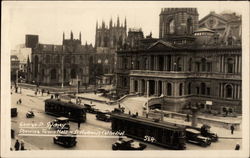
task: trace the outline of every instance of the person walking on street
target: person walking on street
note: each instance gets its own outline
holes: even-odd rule
[[[231,131],[232,136],[234,132],[234,128],[235,130],[233,123],[230,127]]]
[[[81,121],[78,121],[78,129],[80,129]]]
[[[20,150],[25,150],[24,146],[24,142],[22,140],[20,144],[22,145],[21,146]]]
[[[235,147],[235,150],[240,150],[240,146],[238,142]]]
[[[18,138],[15,143],[14,147],[16,151],[19,150],[20,146],[20,144],[18,140]]]

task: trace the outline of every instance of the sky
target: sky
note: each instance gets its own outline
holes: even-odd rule
[[[141,28],[145,36],[152,32],[153,37],[157,38],[159,33],[159,16],[161,8],[182,7],[190,7],[198,9],[199,19],[201,19],[212,11],[219,13],[226,11],[235,12],[242,15],[242,3],[234,3],[229,1],[219,2],[214,1],[210,2],[192,2],[150,1],[119,1],[112,1],[110,2],[106,1],[102,2],[94,1],[83,2],[77,1],[70,2],[64,1],[58,1],[50,2],[46,1],[42,2],[30,2],[32,1],[20,2],[15,1],[13,2],[3,2],[5,22],[2,23],[5,25],[5,32],[9,38],[10,46],[13,50],[17,45],[25,43],[25,34],[34,34],[39,35],[39,43],[48,44],[62,44],[62,35],[64,31],[66,38],[69,38],[71,29],[74,34],[74,38],[78,38],[80,30],[82,35],[82,43],[85,44],[85,42],[94,44],[95,38],[95,30],[97,20],[100,26],[103,19],[108,26],[110,18],[112,18],[114,23],[119,15],[120,23],[124,23],[125,16],[127,20],[127,28]]]

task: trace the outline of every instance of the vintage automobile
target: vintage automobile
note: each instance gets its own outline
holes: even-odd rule
[[[187,128],[194,129],[200,131],[201,135],[205,137],[209,137],[211,140],[211,142],[215,142],[218,141],[218,137],[216,133],[211,132],[210,129],[211,127],[208,125],[205,124],[203,125],[199,128],[197,127],[187,126]]]
[[[26,114],[26,118],[33,118],[35,116],[33,112],[34,111],[28,111]]]
[[[96,106],[92,104],[84,104],[84,106],[86,110],[86,112],[96,114],[98,110],[99,109],[93,108]]]
[[[112,145],[112,150],[143,150],[148,146],[144,144],[133,140],[134,139],[124,138],[119,138],[119,140],[118,140],[113,144]]]
[[[17,110],[17,108],[11,108],[11,117],[16,117],[18,113]]]
[[[70,129],[69,120],[68,118],[64,117],[59,117],[54,120],[55,121],[50,122],[51,127],[58,130],[69,130]]]
[[[75,146],[77,142],[76,139],[76,135],[59,135],[61,136],[57,136],[53,138],[53,139],[54,144],[63,145],[61,146],[67,147],[71,147]]]
[[[96,115],[96,119],[99,120],[107,122],[110,122],[111,121],[111,117],[108,111],[98,111]]]
[[[216,133],[211,132],[210,129],[211,127],[209,125],[205,125],[205,123],[200,129],[201,135],[205,137],[209,137],[210,138],[212,142],[214,142],[218,141],[218,137]]]
[[[115,109],[111,112],[114,113],[124,113],[125,109],[126,108],[123,107],[119,108],[113,108]]]
[[[186,138],[187,142],[193,143],[204,147],[209,146],[211,143],[211,139],[208,137],[206,137],[202,136],[199,130],[188,128],[186,128]]]

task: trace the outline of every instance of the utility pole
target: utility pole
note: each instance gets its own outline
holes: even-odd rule
[[[61,67],[62,75],[62,81],[61,88],[65,87],[64,86],[64,62],[63,61],[64,57],[62,55],[62,69]]]

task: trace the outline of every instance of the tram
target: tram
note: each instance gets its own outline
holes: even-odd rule
[[[61,116],[69,118],[69,120],[79,122],[85,122],[86,120],[86,112],[84,107],[80,105],[75,104],[71,102],[68,102],[62,101],[59,99],[48,99],[46,100],[45,101],[45,113],[52,115],[59,116]]]
[[[176,150],[183,150],[186,148],[185,133],[185,127],[183,126],[169,123],[138,116],[136,115],[132,115],[121,113],[113,113],[111,114],[112,130],[114,132],[118,131],[121,132],[125,132],[124,134],[129,137],[130,137],[147,142],[157,145]]]

